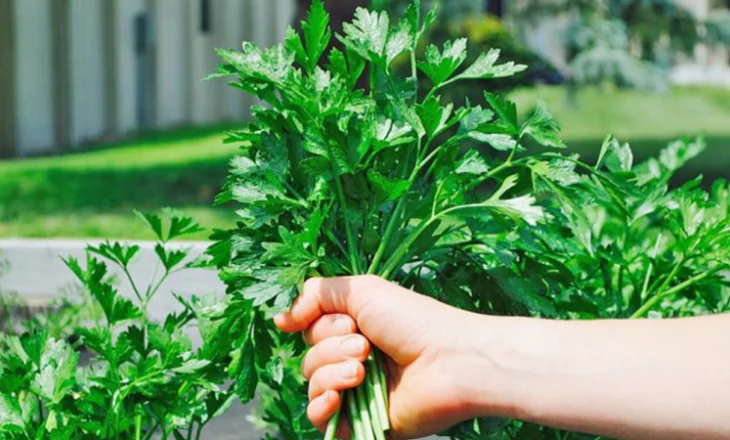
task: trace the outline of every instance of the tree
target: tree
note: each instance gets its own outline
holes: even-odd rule
[[[565,16],[574,17],[565,38],[567,60],[571,66],[573,80],[579,84],[589,84],[611,82],[621,86],[655,89],[657,85],[664,86],[662,78],[680,55],[692,55],[697,44],[718,45],[730,45],[730,32],[728,28],[727,9],[715,12],[706,20],[698,17],[679,0],[516,0],[510,5],[514,20],[527,29],[546,17]]]

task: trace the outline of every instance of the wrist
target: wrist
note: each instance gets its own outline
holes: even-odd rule
[[[466,340],[465,349],[468,354],[468,369],[459,380],[464,401],[465,417],[470,418],[486,416],[525,419],[529,410],[527,403],[531,400],[526,394],[526,379],[531,376],[530,370],[535,364],[530,360],[537,352],[546,350],[542,345],[543,321],[525,318],[510,318],[479,315],[470,315],[468,319],[468,331],[464,332]]]

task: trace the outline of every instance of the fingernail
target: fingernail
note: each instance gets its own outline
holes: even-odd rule
[[[341,316],[337,318],[336,317],[335,325],[340,332],[344,333],[350,333],[352,330],[352,326],[351,321],[347,318]]]
[[[323,400],[326,402],[330,402],[334,401],[336,394],[337,396],[336,392],[332,391],[326,391],[323,396]]]
[[[365,340],[361,337],[356,336],[346,339],[343,343],[343,349],[348,355],[353,356],[357,356],[362,354],[365,350]]]
[[[352,362],[348,362],[348,363],[341,366],[341,372],[344,378],[349,379],[353,379],[357,377],[358,371],[358,366],[356,363]]]

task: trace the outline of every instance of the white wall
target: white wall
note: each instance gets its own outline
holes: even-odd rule
[[[191,1],[171,0],[157,0],[156,5],[155,28],[156,80],[156,124],[160,127],[167,127],[181,124],[187,121],[186,111],[188,104],[186,87],[188,83],[187,79],[189,75],[187,57],[191,55],[186,43],[187,22],[186,17],[186,7],[190,6]]]
[[[53,90],[52,86],[53,68],[51,38],[51,19],[50,0],[21,0],[14,3],[14,11],[16,28],[15,49],[16,106],[17,130],[16,135],[18,151],[21,155],[43,151],[52,148],[54,141]]]
[[[216,121],[220,118],[222,96],[218,81],[201,81],[215,71],[217,60],[213,49],[220,46],[218,37],[222,32],[223,23],[221,22],[225,17],[227,1],[218,0],[211,3],[211,32],[204,33],[200,31],[201,18],[199,2],[191,5],[188,24],[190,61],[188,68],[190,72],[187,86],[191,94],[191,117],[193,122],[200,124],[210,123]]]
[[[71,94],[70,92],[71,121],[70,139],[71,145],[78,145],[103,136],[105,129],[105,77],[104,66],[102,5],[101,1],[75,0],[70,0],[70,24],[69,28],[70,36],[69,45]]]
[[[54,85],[58,72],[54,72],[51,5],[55,1],[67,1],[69,8],[68,38],[69,42],[68,76],[69,80],[67,118],[58,118],[62,123],[68,119],[70,143],[75,145],[93,142],[107,135],[107,84],[105,58],[105,37],[107,32],[115,32],[114,60],[116,65],[114,98],[117,134],[124,135],[138,130],[138,112],[145,98],[140,96],[138,62],[134,41],[134,18],[145,11],[151,13],[153,56],[147,82],[149,105],[154,112],[148,119],[154,128],[163,128],[190,123],[205,124],[243,119],[249,115],[252,98],[228,87],[223,80],[206,82],[200,81],[214,71],[219,59],[212,49],[216,47],[239,48],[242,41],[249,40],[266,47],[282,41],[287,27],[291,24],[295,13],[295,0],[212,0],[212,32],[203,34],[200,29],[200,0],[14,0],[14,19],[16,23],[15,50],[17,56],[14,67],[17,81],[17,128],[18,150],[22,155],[51,150],[55,145]],[[113,2],[115,21],[110,30],[104,26],[104,1]]]
[[[116,10],[116,30],[117,34],[116,45],[117,69],[117,89],[116,93],[117,105],[117,127],[121,134],[129,133],[137,128],[138,85],[137,58],[135,51],[134,21],[137,14],[143,13],[145,9],[144,0],[114,0]]]

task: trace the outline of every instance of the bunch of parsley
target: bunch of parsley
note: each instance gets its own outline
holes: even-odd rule
[[[514,103],[485,91],[484,102],[457,107],[441,100],[440,93],[455,83],[512,76],[526,67],[500,61],[498,49],[481,55],[474,64],[466,65],[467,42],[464,38],[418,53],[419,42],[437,15],[432,11],[423,16],[417,0],[395,24],[386,13],[359,9],[352,23],[346,24],[342,35],[331,36],[323,3],[315,1],[300,36],[290,29],[284,43],[266,50],[246,42],[240,51],[219,50],[223,62],[216,77],[231,77],[230,85],[266,103],[253,109],[253,122],[230,133],[228,141],[241,144],[241,155],[233,161],[230,177],[218,203],[237,202],[240,222],[230,231],[219,231],[209,253],[228,285],[229,300],[221,329],[238,336],[237,392],[246,398],[252,397],[259,383],[267,390],[261,420],[285,439],[316,437],[304,418],[305,386],[292,367],[304,350],[298,339],[278,334],[267,319],[290,305],[306,277],[375,274],[464,309],[483,313],[528,315],[565,318],[640,317],[663,306],[668,315],[719,311],[729,307],[722,271],[729,265],[728,189],[719,182],[710,197],[694,182],[671,192],[668,183],[674,171],[702,150],[702,141],[683,140],[672,145],[657,159],[635,167],[630,148],[610,136],[603,145],[598,163],[586,164],[575,156],[563,154],[558,125],[542,103],[528,119],[521,121]],[[348,398],[347,409],[358,439],[382,438],[383,423],[368,398],[370,380]],[[449,435],[473,439],[494,431],[508,436],[537,427],[483,420],[456,427]],[[400,57],[410,60],[410,75],[399,78],[390,65]],[[373,434],[358,429],[363,407],[369,409]],[[342,48],[323,53],[334,37]],[[368,90],[357,88],[366,75]],[[685,305],[666,303],[681,298]]]
[[[324,53],[332,38],[325,8],[316,0],[300,35],[290,30],[284,43],[266,50],[245,42],[241,51],[219,50],[224,63],[215,77],[231,77],[230,84],[267,104],[253,109],[253,122],[229,134],[229,140],[242,146],[218,203],[238,202],[240,220],[233,230],[218,232],[209,253],[228,285],[229,300],[221,328],[238,336],[237,392],[250,399],[260,382],[268,391],[261,418],[284,438],[312,438],[315,434],[304,419],[305,387],[291,367],[304,350],[298,339],[278,334],[267,319],[289,306],[308,276],[375,274],[464,309],[483,313],[528,315],[565,318],[640,317],[663,306],[668,315],[715,312],[730,307],[722,271],[729,266],[728,186],[718,182],[710,198],[695,182],[670,192],[669,181],[674,171],[702,150],[702,141],[683,140],[671,145],[660,157],[635,168],[630,148],[609,136],[595,165],[560,152],[559,127],[542,103],[528,119],[521,121],[514,103],[485,91],[484,102],[457,107],[441,100],[439,93],[455,83],[512,76],[526,67],[499,60],[499,50],[492,50],[465,67],[467,40],[461,39],[417,53],[418,43],[437,15],[432,11],[423,17],[417,0],[399,22],[391,24],[388,14],[360,9],[337,39],[343,48]],[[358,439],[381,438],[388,421],[378,420],[378,407],[367,400],[373,390],[369,379],[363,389],[352,393],[346,406]],[[509,436],[540,427],[483,420],[456,427],[449,434],[459,438],[478,438],[494,431]],[[399,78],[390,66],[402,56],[410,60],[411,75]],[[368,90],[357,88],[363,74],[368,76]],[[371,366],[377,379],[383,366]],[[370,424],[372,429],[358,430],[360,423]]]

